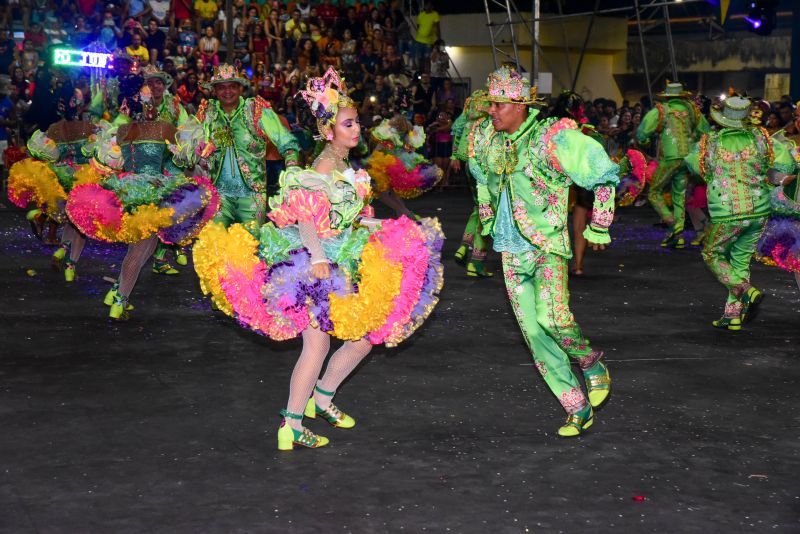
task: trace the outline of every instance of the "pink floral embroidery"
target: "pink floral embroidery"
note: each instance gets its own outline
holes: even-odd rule
[[[568,391],[561,394],[559,400],[567,413],[573,414],[581,410],[586,404],[586,399],[584,394],[579,388],[573,387]]]
[[[545,363],[542,361],[538,361],[534,363],[536,364],[535,365],[540,374],[544,377],[547,373],[547,369]]]
[[[562,342],[563,346],[568,347],[572,346],[572,345],[574,341],[571,337],[564,337],[562,340]]]
[[[552,193],[547,196],[547,200],[549,205],[553,206],[557,205],[558,201],[558,196]]]
[[[553,270],[549,267],[545,267],[543,270],[543,277],[548,281],[552,279],[553,275]]]
[[[489,204],[479,204],[479,218],[483,221],[491,219],[494,215],[494,212]]]
[[[610,199],[611,195],[611,188],[606,186],[595,189],[595,195],[597,199],[601,202],[605,203]]]
[[[567,129],[578,129],[577,123],[573,120],[568,118],[563,118],[553,124],[542,137],[542,141],[545,148],[544,150],[546,154],[548,163],[558,172],[563,172],[563,170],[555,155],[556,146],[551,140],[561,131]]]
[[[609,228],[613,222],[614,212],[608,209],[598,209],[593,211],[592,216],[592,225],[599,228]]]

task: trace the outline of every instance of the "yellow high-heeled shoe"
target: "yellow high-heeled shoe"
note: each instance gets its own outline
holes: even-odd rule
[[[302,420],[302,415],[291,413],[284,409],[280,412],[283,417],[278,433],[278,449],[282,451],[289,451],[294,449],[294,445],[299,445],[308,448],[317,448],[325,446],[329,444],[329,439],[315,434],[306,428],[298,431],[288,425],[286,419],[289,418],[298,420]]]

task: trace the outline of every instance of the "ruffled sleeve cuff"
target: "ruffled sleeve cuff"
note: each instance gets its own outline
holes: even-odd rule
[[[269,217],[278,227],[282,227],[303,222],[313,222],[316,232],[321,237],[330,237],[339,233],[332,229],[330,216],[331,204],[324,192],[320,191],[311,191],[303,189],[295,189],[284,192],[283,201],[280,205],[272,207]]]
[[[583,233],[584,238],[591,243],[606,245],[604,244],[610,244],[611,240],[609,232],[607,229],[597,228],[593,224],[589,224],[586,228]]]

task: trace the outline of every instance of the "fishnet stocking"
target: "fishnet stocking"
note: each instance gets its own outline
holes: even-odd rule
[[[321,368],[330,348],[330,335],[316,328],[309,326],[302,332],[303,348],[291,376],[289,398],[287,404],[287,411],[294,414],[302,414],[320,372]],[[286,418],[287,423],[295,430],[301,430],[303,426],[301,419]]]
[[[369,353],[372,347],[370,342],[363,339],[355,342],[347,341],[334,353],[327,366],[325,373],[319,383],[319,388],[329,392],[334,393],[342,383],[353,371]],[[327,408],[331,401],[332,397],[319,392],[318,390],[314,390],[315,403],[322,409]]]
[[[125,298],[129,297],[137,281],[140,272],[155,250],[158,243],[158,238],[154,236],[145,240],[129,245],[127,253],[123,261],[119,281],[119,288],[118,293]]]

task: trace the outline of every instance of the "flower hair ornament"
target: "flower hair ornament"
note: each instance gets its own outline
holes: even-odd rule
[[[306,89],[298,93],[308,105],[317,122],[317,126],[320,134],[316,139],[325,139],[329,141],[333,139],[331,128],[336,122],[336,118],[339,108],[346,107],[355,108],[355,103],[347,94],[347,90],[344,82],[336,71],[331,66],[322,77],[310,78],[307,82]]]

